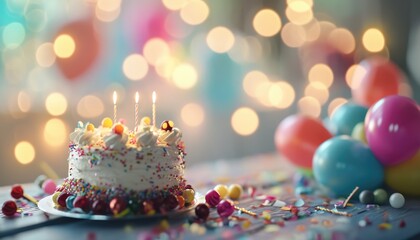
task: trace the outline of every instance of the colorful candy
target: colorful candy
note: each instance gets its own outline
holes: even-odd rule
[[[163,204],[166,211],[167,210],[172,210],[176,208],[179,204],[178,200],[176,196],[172,194],[169,194],[164,200]]]
[[[4,215],[9,217],[14,215],[17,211],[18,208],[17,207],[16,203],[13,201],[9,200],[9,201],[4,202],[2,206],[2,212]]]
[[[374,200],[376,204],[382,205],[386,203],[388,199],[388,195],[386,191],[383,189],[377,189],[373,192],[374,198]]]
[[[226,218],[232,215],[235,209],[234,205],[228,200],[222,200],[217,206],[217,212],[221,218]]]
[[[371,191],[367,190],[362,191],[359,195],[359,201],[364,204],[370,204],[374,203],[375,199],[374,201],[374,195]]]
[[[190,204],[194,201],[194,199],[195,193],[193,189],[185,189],[183,193],[183,196],[185,200],[185,203]]]
[[[25,193],[21,185],[13,185],[12,188],[11,192],[11,196],[16,199],[18,199],[22,198],[22,197],[36,205],[38,204],[38,201],[36,199],[29,195]]]
[[[54,193],[56,189],[56,187],[57,187],[55,182],[51,179],[48,179],[44,181],[42,185],[42,188],[44,192],[45,193],[50,195]]]
[[[78,208],[82,209],[85,213],[89,212],[90,208],[90,203],[89,199],[85,196],[78,196],[74,199],[73,206],[74,208]]]
[[[115,125],[114,129],[114,133],[120,135],[122,135],[124,131],[124,127],[120,124],[116,124],[118,125]]]
[[[209,208],[206,204],[202,203],[198,204],[195,208],[195,212],[196,216],[200,219],[205,220],[208,218],[210,212]]]
[[[95,128],[93,124],[91,123],[89,123],[86,127],[86,131],[92,131],[93,132]]]
[[[394,208],[399,208],[403,207],[405,203],[405,199],[403,195],[400,193],[394,193],[390,196],[389,201],[390,205]]]
[[[172,131],[173,127],[174,127],[174,123],[173,122],[169,120],[166,120],[162,122],[161,125],[161,130],[166,131]]]
[[[72,195],[68,193],[64,193],[64,192],[62,193],[58,196],[57,201],[58,205],[64,208],[66,208],[66,201],[69,196],[70,196]]]
[[[114,215],[117,215],[124,211],[127,207],[127,204],[125,200],[121,198],[117,197],[116,197],[112,199],[109,204],[109,207],[111,211]]]
[[[185,200],[183,196],[179,195],[177,197],[179,208],[182,209],[185,205]]]
[[[103,119],[101,125],[103,126],[101,127],[107,128],[111,128],[113,126],[113,122],[111,118],[107,117]]]
[[[53,203],[57,206],[59,205],[58,202],[58,197],[60,196],[61,192],[58,191],[56,192],[52,195],[52,199]]]
[[[77,196],[72,195],[70,196],[66,199],[66,208],[70,210],[74,208],[74,207],[73,203],[76,197]]]
[[[92,210],[93,214],[102,215],[106,214],[108,209],[108,207],[105,201],[103,200],[96,200],[92,205]]]
[[[219,193],[215,190],[210,190],[206,193],[205,198],[206,202],[210,207],[214,207],[218,205],[221,200]]]
[[[228,193],[229,198],[233,200],[236,200],[240,198],[243,192],[243,189],[241,185],[237,184],[233,184],[229,186]]]
[[[222,184],[219,184],[215,186],[214,189],[215,190],[219,193],[221,199],[223,199],[227,197],[228,193],[228,188],[227,186]]]

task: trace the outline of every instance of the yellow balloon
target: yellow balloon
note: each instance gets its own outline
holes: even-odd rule
[[[412,158],[398,165],[389,167],[385,169],[385,182],[393,189],[400,192],[400,193],[412,196],[420,197],[420,189],[419,185],[420,181],[420,149]]]
[[[364,123],[362,122],[360,122],[353,128],[351,136],[356,139],[366,144],[367,144],[367,142],[365,134]]]

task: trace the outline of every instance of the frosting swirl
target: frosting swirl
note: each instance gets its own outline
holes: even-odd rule
[[[168,144],[169,145],[176,145],[180,140],[182,136],[182,132],[177,128],[174,128],[170,131],[159,131],[159,136],[158,138],[159,142]]]
[[[143,127],[140,131],[135,134],[135,137],[137,141],[137,146],[142,147],[157,145],[156,144],[158,136],[151,128],[150,126],[146,126],[148,127]]]

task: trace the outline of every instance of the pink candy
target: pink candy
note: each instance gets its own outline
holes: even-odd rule
[[[220,217],[225,218],[226,218],[232,215],[235,209],[234,205],[228,200],[222,200],[217,206],[217,211]]]
[[[205,198],[206,202],[210,207],[214,207],[218,205],[221,199],[220,200],[220,195],[217,191],[213,190],[210,190],[206,193]]]
[[[50,179],[48,179],[44,181],[42,185],[42,190],[43,188],[44,193],[52,195],[55,191],[57,186],[56,187],[56,183],[52,180]]]

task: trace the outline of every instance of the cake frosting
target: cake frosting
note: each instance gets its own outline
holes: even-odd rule
[[[70,135],[70,140],[68,162],[68,176],[57,190],[58,193],[65,193],[70,195],[86,197],[91,203],[99,200],[104,201],[108,204],[113,198],[118,197],[130,202],[133,198],[139,203],[150,200],[163,199],[171,195],[175,196],[178,202],[186,189],[191,189],[184,178],[185,162],[184,158],[186,154],[184,150],[184,146],[180,129],[174,127],[173,121],[164,121],[159,129],[154,126],[150,125],[150,119],[145,116],[135,130],[131,131],[122,123],[113,124],[111,119],[105,118],[99,127],[95,128],[93,124],[79,122],[74,130]]]

